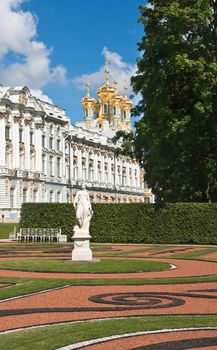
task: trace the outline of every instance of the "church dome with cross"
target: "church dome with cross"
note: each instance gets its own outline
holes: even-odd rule
[[[125,82],[124,91],[124,96],[118,95],[117,81],[114,81],[114,85],[112,86],[109,81],[109,70],[106,66],[105,73],[105,84],[97,89],[97,100],[90,96],[90,86],[88,81],[86,85],[87,90],[86,95],[81,101],[83,106],[84,114],[84,123],[87,128],[92,128],[96,127],[103,132],[106,126],[109,126],[109,129],[115,132],[121,130],[127,132],[131,132],[131,109],[133,104],[131,100],[127,97],[127,88]]]

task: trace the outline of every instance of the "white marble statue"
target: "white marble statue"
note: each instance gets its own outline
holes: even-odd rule
[[[78,232],[78,231],[82,232],[89,233],[89,229],[91,217],[92,217],[93,213],[89,196],[88,192],[86,189],[86,185],[83,183],[81,187],[83,188],[77,192],[73,203],[76,213],[76,217],[78,221],[79,225],[79,227],[76,225],[73,230]]]

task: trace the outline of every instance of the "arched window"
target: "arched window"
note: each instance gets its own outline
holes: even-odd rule
[[[38,189],[36,188],[34,188],[33,193],[33,202],[36,203],[37,201]]]
[[[50,191],[50,203],[53,203],[54,201],[54,192],[52,188]]]
[[[61,192],[62,191],[58,190],[57,195],[57,202],[60,203],[61,201]]]
[[[113,109],[113,114],[116,115],[117,113],[116,106],[114,106]]]
[[[27,201],[27,188],[23,188],[23,203],[26,203]]]

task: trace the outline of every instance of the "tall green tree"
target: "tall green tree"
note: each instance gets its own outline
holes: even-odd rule
[[[134,114],[142,116],[136,124],[136,130],[134,138],[134,148],[136,156],[146,171],[146,181],[152,189],[158,200],[164,200],[170,202],[217,201],[217,0],[161,0],[149,2],[148,6],[140,6],[141,14],[140,21],[144,26],[144,36],[139,44],[140,56],[137,63],[138,71],[131,81],[135,93],[141,93],[141,99],[134,110]]]

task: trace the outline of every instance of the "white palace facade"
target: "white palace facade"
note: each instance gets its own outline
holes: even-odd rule
[[[144,188],[144,175],[135,159],[122,155],[116,155],[115,146],[108,134],[117,130],[130,130],[130,109],[132,105],[131,101],[125,97],[118,96],[116,87],[112,88],[106,76],[106,82],[104,86],[97,90],[98,101],[89,96],[89,88],[87,84],[87,95],[82,100],[84,111],[84,122],[76,125],[71,124],[63,109],[43,101],[33,96],[27,87],[8,88],[0,85],[0,220],[6,222],[19,220],[22,203],[29,202],[48,202],[71,203],[81,183],[85,182],[89,191],[92,202],[125,203],[151,201],[152,197],[150,191]],[[106,88],[113,100],[109,101],[106,97]]]

